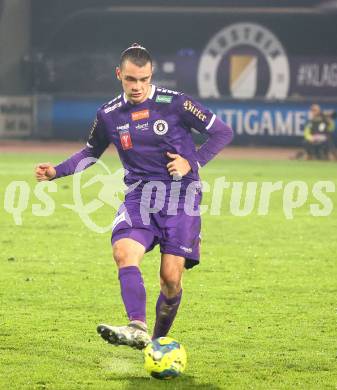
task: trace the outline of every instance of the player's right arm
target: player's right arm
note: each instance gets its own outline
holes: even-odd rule
[[[41,181],[52,180],[56,175],[56,171],[52,164],[48,162],[46,163],[39,163],[35,168],[35,176],[37,180],[37,181]]]
[[[98,112],[91,128],[86,147],[76,153],[66,160],[54,167],[51,163],[41,163],[36,166],[35,171],[35,178],[39,181],[51,180],[70,175],[83,170],[94,164],[98,158],[99,158],[109,145],[109,141],[105,129],[104,124]],[[93,160],[86,164],[80,165],[78,164],[86,158],[90,158]]]

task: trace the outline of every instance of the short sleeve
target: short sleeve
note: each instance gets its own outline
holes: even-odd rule
[[[198,131],[202,133],[207,133],[211,128],[216,118],[215,114],[190,97],[184,94],[179,97],[179,107],[183,122],[190,128],[193,128]]]

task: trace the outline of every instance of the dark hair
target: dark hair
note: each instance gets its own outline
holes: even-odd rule
[[[134,43],[132,46],[126,49],[121,53],[120,60],[120,68],[127,60],[140,67],[141,67],[145,66],[149,61],[152,66],[152,59],[149,53],[146,48],[143,47],[137,43]]]

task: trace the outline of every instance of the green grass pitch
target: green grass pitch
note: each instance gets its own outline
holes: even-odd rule
[[[3,154],[0,158],[0,389],[190,389],[196,390],[241,389],[335,389],[337,385],[337,333],[336,318],[337,276],[336,256],[337,242],[337,193],[329,193],[334,209],[329,217],[312,217],[309,206],[316,201],[311,194],[304,206],[294,210],[294,219],[286,219],[282,207],[282,190],[273,194],[268,215],[258,215],[256,205],[251,215],[239,217],[230,212],[230,189],[225,190],[220,216],[211,216],[208,212],[203,216],[201,265],[185,273],[183,302],[170,335],[185,345],[188,355],[188,365],[185,375],[173,381],[161,382],[151,378],[144,372],[141,352],[105,344],[96,334],[96,325],[101,322],[125,325],[126,319],[120,296],[116,269],[111,259],[110,233],[100,234],[90,231],[75,212],[61,205],[72,203],[72,177],[57,180],[57,192],[49,194],[55,203],[55,212],[46,218],[32,215],[32,203],[40,204],[34,194],[35,181],[32,174],[35,163],[52,160],[55,164],[66,155],[20,154]],[[336,181],[336,164],[321,162],[215,160],[202,170],[202,177],[212,185],[217,176],[225,176],[229,182],[267,181],[288,183],[296,179],[307,183],[310,193],[315,181],[322,180]],[[15,225],[11,214],[4,211],[5,190],[12,180],[29,182],[30,190],[26,211],[22,211],[22,226]],[[147,289],[148,326],[153,327],[155,304],[158,292],[159,250],[155,249],[144,258],[142,269]],[[111,222],[114,212],[109,206],[105,205],[92,215],[92,219],[103,226]],[[99,183],[83,190],[86,203],[98,196]],[[120,166],[117,158],[107,154],[102,160],[113,170]],[[93,167],[86,171],[83,181],[102,171],[100,167]],[[210,193],[205,193],[203,204],[210,204]]]

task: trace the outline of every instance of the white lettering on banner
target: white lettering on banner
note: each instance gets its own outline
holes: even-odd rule
[[[224,110],[220,109],[218,110],[217,111],[217,116],[221,117],[224,116],[225,116],[225,120],[227,124],[233,128],[234,126],[234,115],[235,115],[237,111],[235,110]],[[242,127],[241,125],[240,128]],[[238,123],[237,124],[238,126]]]
[[[251,110],[246,113],[244,121],[244,129],[246,130],[247,134],[254,135],[258,134],[258,124],[257,120],[258,112],[255,110]],[[243,113],[241,112],[237,112],[242,115]],[[252,119],[253,117],[253,121]]]
[[[287,112],[285,116],[282,115],[282,112],[276,110],[275,115],[275,131],[277,135],[291,135],[292,123],[292,114],[291,112]]]
[[[308,113],[304,111],[298,111],[296,112],[295,113],[295,118],[293,127],[294,131],[294,135],[301,136],[303,136],[304,131],[303,130],[304,126],[307,121],[308,117]]]
[[[307,111],[284,111],[284,112],[277,110],[273,111],[267,110],[263,110],[259,111],[254,109],[245,111],[241,110],[228,109],[217,109],[216,114],[232,127],[233,127],[237,135],[247,135],[254,136],[258,135],[263,136],[303,136],[303,132],[304,126],[307,120]]]
[[[243,120],[242,116],[238,116],[237,118],[236,125],[238,128],[242,129],[243,127]]]
[[[267,133],[271,135],[274,135],[275,133],[274,128],[274,124],[271,116],[271,112],[269,111],[263,111],[262,114],[260,129],[263,134]]]
[[[327,63],[321,64],[313,63],[315,64],[304,64],[299,67],[297,77],[297,81],[298,85],[302,86],[323,87],[337,87],[337,63],[336,62],[328,64]]]
[[[27,136],[31,135],[32,131],[33,111],[33,105],[32,98],[28,96],[12,97],[8,97],[2,96],[0,99],[0,137],[16,137]]]

